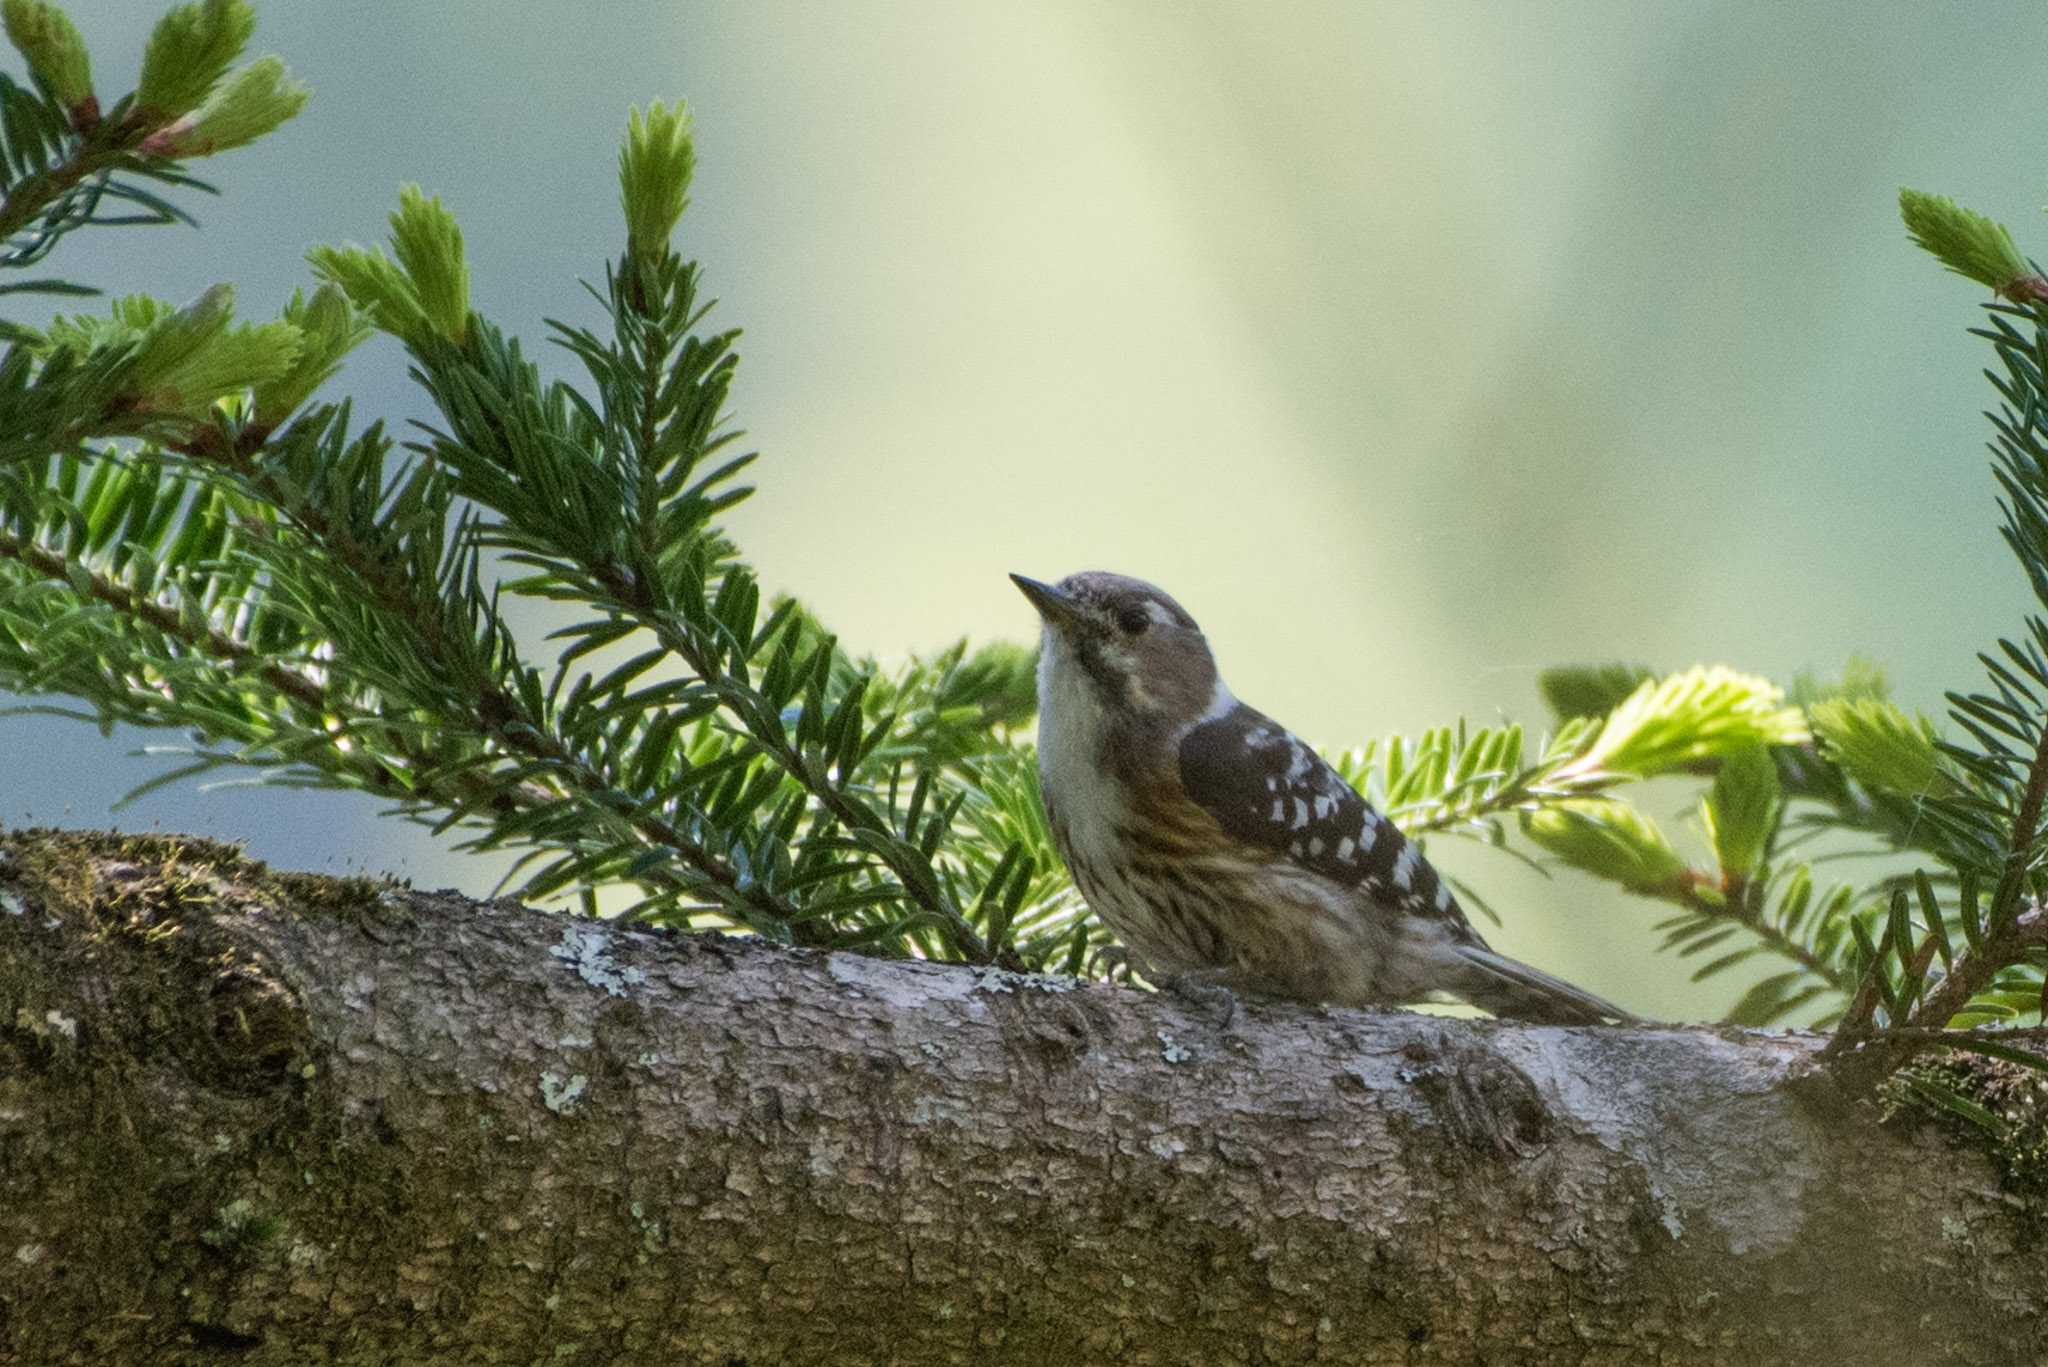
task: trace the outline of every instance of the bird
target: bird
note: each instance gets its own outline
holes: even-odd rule
[[[1041,619],[1038,756],[1042,795],[1054,841],[1084,899],[1121,943],[1115,958],[1154,985],[1198,998],[1218,998],[1227,1025],[1239,995],[1337,1006],[1384,1007],[1455,997],[1500,1017],[1542,1024],[1634,1023],[1637,1018],[1597,996],[1491,949],[1472,927],[1452,890],[1411,841],[1295,733],[1232,695],[1200,626],[1170,594],[1138,578],[1090,570],[1051,583],[1010,575]]]

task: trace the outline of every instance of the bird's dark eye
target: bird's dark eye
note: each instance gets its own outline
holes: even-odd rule
[[[1148,611],[1142,606],[1135,605],[1120,609],[1117,614],[1116,621],[1119,628],[1127,635],[1134,636],[1141,634],[1150,624],[1152,619]]]

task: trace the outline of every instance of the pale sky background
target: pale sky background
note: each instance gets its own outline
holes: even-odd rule
[[[1238,694],[1327,744],[1455,720],[1542,719],[1533,679],[1547,663],[1620,658],[1673,667],[1714,661],[1783,678],[1864,653],[1889,667],[1901,701],[1939,715],[1944,688],[1974,686],[1973,654],[2016,628],[2031,598],[1995,533],[1974,291],[1907,245],[1894,208],[1900,184],[1944,192],[2012,224],[2024,249],[2048,255],[2041,107],[2048,57],[2039,5],[1879,6],[1846,3],[970,4],[379,3],[263,4],[254,53],[276,50],[316,92],[304,115],[266,142],[199,167],[224,196],[185,202],[204,227],[79,235],[49,264],[114,292],[143,289],[181,301],[226,278],[260,317],[308,280],[300,253],[323,241],[380,241],[400,182],[419,181],[461,216],[479,309],[542,348],[543,317],[593,320],[581,287],[620,246],[613,158],[628,104],[685,96],[697,113],[699,172],[681,244],[704,262],[719,324],[746,328],[733,414],[762,453],[758,494],[732,521],[770,588],[804,596],[855,647],[889,656],[967,635],[1024,639],[1033,619],[1003,575],[1111,568],[1165,584],[1203,623]],[[113,815],[109,804],[162,765],[128,752],[172,737],[0,718],[0,822],[172,829],[246,839],[253,853],[290,868],[388,872],[481,893],[496,873],[341,795],[169,789]],[[1490,851],[1439,839],[1431,852],[1509,914],[1490,940],[1652,1016],[1715,1015],[1734,1000],[1736,979],[1687,988],[1683,966],[1651,955],[1654,909],[1567,874],[1549,884]],[[103,97],[129,90],[156,4],[75,5]],[[376,340],[332,387],[366,416],[425,417],[394,342]]]

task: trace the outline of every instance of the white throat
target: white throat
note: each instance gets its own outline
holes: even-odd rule
[[[1111,839],[1126,810],[1122,785],[1105,770],[1105,743],[1114,720],[1099,690],[1057,632],[1047,629],[1043,634],[1037,681],[1039,705],[1038,740],[1040,774],[1045,791],[1057,795],[1059,815],[1081,852]],[[1238,703],[1219,675],[1204,714],[1188,722],[1188,727],[1224,716]]]
[[[1039,765],[1046,789],[1062,794],[1062,817],[1072,826],[1083,814],[1072,809],[1076,796],[1113,792],[1115,785],[1100,781],[1104,743],[1111,719],[1097,689],[1057,632],[1048,627],[1043,633],[1037,676]]]

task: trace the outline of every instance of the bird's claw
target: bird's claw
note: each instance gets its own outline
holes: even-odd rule
[[[1216,1029],[1228,1029],[1234,1020],[1238,1009],[1237,995],[1229,988],[1198,973],[1187,973],[1163,979],[1159,985],[1166,991],[1198,1009],[1213,1011],[1217,1014]]]
[[[1143,971],[1134,958],[1124,946],[1117,944],[1106,944],[1099,947],[1090,958],[1088,965],[1089,973],[1106,981],[1115,982],[1120,972],[1125,985],[1130,985],[1134,975]]]
[[[1156,973],[1124,945],[1106,944],[1097,949],[1089,960],[1089,970],[1107,981],[1115,982],[1120,974],[1125,985],[1130,985],[1134,978],[1142,978],[1192,1007],[1217,1014],[1217,1029],[1227,1028],[1235,1019],[1238,1005],[1236,996],[1227,986],[1215,981],[1209,973],[1202,971],[1173,974]]]

